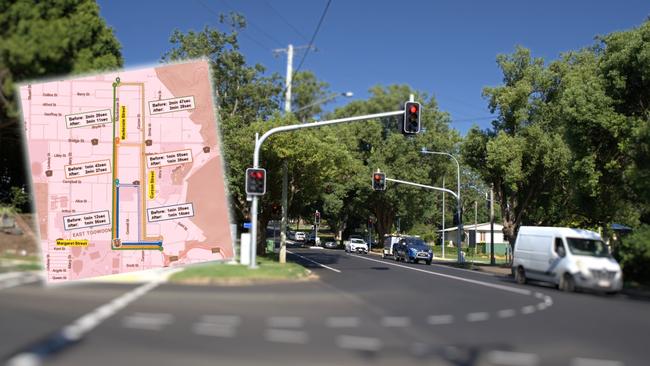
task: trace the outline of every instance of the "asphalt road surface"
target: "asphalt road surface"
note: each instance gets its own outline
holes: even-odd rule
[[[593,366],[644,365],[649,364],[650,302],[625,297],[581,293],[566,294],[542,285],[518,286],[508,278],[438,265],[406,264],[372,255],[347,254],[340,250],[312,249],[292,249],[289,258],[309,268],[319,276],[320,280],[288,284],[211,287],[151,283],[142,285],[88,284],[44,287],[33,279],[2,286],[4,279],[0,278],[0,358],[5,364],[30,365],[41,363],[47,365],[318,365],[550,365]]]

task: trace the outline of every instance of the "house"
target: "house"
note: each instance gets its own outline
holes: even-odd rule
[[[466,235],[465,241],[463,243],[464,247],[471,243],[476,230],[476,243],[490,243],[490,222],[487,223],[480,223],[477,225],[471,224],[463,225],[463,230]],[[444,235],[445,242],[447,245],[452,244],[451,246],[457,246],[457,242],[458,238],[457,233],[457,227],[451,227],[444,230],[439,230],[438,232]],[[504,243],[503,230],[503,225],[494,222],[494,243]]]

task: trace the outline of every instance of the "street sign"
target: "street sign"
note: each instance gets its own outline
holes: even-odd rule
[[[252,223],[250,222],[244,222],[243,227],[246,229],[251,229],[252,225]]]

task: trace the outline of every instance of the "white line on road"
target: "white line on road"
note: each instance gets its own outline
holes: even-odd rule
[[[233,326],[220,324],[216,323],[206,322],[195,323],[192,327],[192,332],[198,335],[219,337],[228,338],[234,337],[237,329]]]
[[[434,316],[429,316],[428,321],[429,325],[438,325],[451,324],[454,320],[454,316],[452,315],[432,315]]]
[[[575,358],[571,360],[570,366],[624,366],[623,362],[613,360],[595,359],[587,358]]]
[[[332,328],[350,328],[357,327],[361,324],[359,318],[355,317],[330,317],[326,319],[326,326]]]
[[[529,305],[521,308],[521,313],[527,315],[532,313],[535,312],[536,309],[535,306],[531,305]]]
[[[238,326],[241,322],[241,317],[236,315],[203,315],[200,319],[200,323],[207,323],[224,326],[232,326],[230,327]]]
[[[308,336],[306,332],[302,331],[289,330],[281,329],[267,329],[266,332],[265,337],[267,341],[279,343],[306,344],[308,340]]]
[[[507,318],[512,317],[516,315],[516,311],[513,309],[502,309],[504,310],[500,310],[497,312],[497,316],[500,318]]]
[[[151,330],[159,331],[166,326],[172,323],[174,318],[171,314],[165,313],[134,313],[134,314],[127,316],[122,319],[122,326],[126,328],[136,329]]]
[[[304,322],[303,318],[299,317],[289,316],[277,316],[275,317],[271,317],[267,319],[267,326],[273,328],[298,328],[302,327]]]
[[[8,289],[19,286],[25,284],[36,282],[41,279],[40,275],[35,273],[15,272],[9,272],[11,273],[0,274],[0,290]]]
[[[491,351],[487,354],[487,358],[490,364],[498,365],[511,366],[534,366],[539,364],[539,356],[535,354],[514,352],[502,351]]]
[[[466,319],[467,321],[472,322],[485,321],[489,319],[489,314],[486,312],[473,312],[475,313],[471,313],[467,314]]]
[[[424,270],[386,261],[376,260],[374,259],[352,254],[352,256],[362,259],[366,260],[394,266],[406,269],[428,274],[461,281],[479,285],[502,290],[510,292],[528,296],[532,293],[530,290],[495,284],[485,282],[441,273]]]
[[[134,301],[146,294],[164,282],[167,277],[160,277],[150,282],[141,285],[84,315],[65,327],[60,331],[60,335],[64,340],[70,344],[81,339],[87,333]],[[30,350],[20,353],[8,360],[6,365],[12,366],[17,365],[25,365],[24,360],[36,360],[29,365],[39,364],[48,354],[37,353],[34,351]],[[50,342],[56,342],[58,349],[62,347],[60,338],[47,339],[33,348],[38,349],[46,348]],[[176,269],[166,272],[169,274],[180,269]]]
[[[298,257],[313,263],[322,267],[338,273],[341,273],[341,271],[337,269],[330,267],[315,261],[311,259],[298,254],[291,251],[287,250],[287,252]]]
[[[388,317],[383,317],[381,320],[381,325],[385,327],[408,327],[411,323],[409,318],[405,317],[387,316]]]
[[[338,337],[336,342],[339,347],[344,349],[364,351],[375,352],[379,351],[381,349],[382,345],[380,340],[376,338],[365,337],[344,335]]]

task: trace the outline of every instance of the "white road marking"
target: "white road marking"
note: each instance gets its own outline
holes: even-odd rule
[[[476,280],[464,278],[456,276],[434,272],[412,267],[386,261],[383,261],[352,254],[352,256],[362,259],[366,260],[394,266],[406,269],[442,277],[470,283],[501,290],[528,296],[532,293],[530,290],[513,287],[502,285],[494,284]]]
[[[544,294],[539,292],[535,292],[534,296],[539,299],[543,299],[547,296],[545,295]]]
[[[539,356],[535,354],[514,352],[502,351],[490,351],[487,355],[488,362],[495,365],[520,366],[534,366],[539,364]]]
[[[10,272],[8,273],[0,274],[0,290],[8,289],[22,285],[39,281],[42,277],[39,275],[34,273],[16,272]]]
[[[531,305],[529,305],[521,308],[521,313],[527,315],[532,313],[536,311],[536,310],[535,306]]]
[[[500,318],[507,318],[512,317],[516,315],[516,311],[513,309],[504,309],[497,312],[497,316]]]
[[[207,323],[224,326],[228,326],[232,327],[237,326],[241,323],[241,317],[234,315],[205,315],[200,318],[200,323]]]
[[[375,352],[381,350],[382,344],[380,340],[376,338],[365,337],[345,335],[337,337],[336,344],[337,342],[338,347],[345,349]]]
[[[267,329],[266,332],[265,337],[267,341],[281,343],[304,344],[308,342],[308,336],[306,332],[302,331],[289,330],[281,329]]]
[[[383,317],[381,321],[381,325],[385,327],[408,327],[411,323],[409,318],[405,317],[386,316],[388,317]]]
[[[330,317],[326,319],[326,326],[332,328],[350,328],[357,327],[361,324],[359,318],[355,317]]]
[[[624,364],[623,362],[614,360],[595,359],[587,358],[575,358],[571,360],[570,366],[623,366]]]
[[[303,318],[290,316],[279,316],[275,317],[271,317],[267,319],[267,326],[273,328],[298,328],[302,327],[304,322]]]
[[[298,257],[308,261],[324,268],[328,269],[337,273],[341,273],[341,271],[339,270],[320,263],[308,258],[288,250],[287,251],[287,252]]]
[[[537,310],[545,310],[547,306],[546,303],[542,302],[536,305]]]
[[[154,330],[158,331],[165,327],[173,322],[173,315],[166,313],[134,313],[134,314],[127,316],[122,319],[122,326],[126,328],[137,329],[150,330]]]
[[[233,326],[224,325],[215,323],[205,322],[200,322],[193,324],[192,329],[193,333],[199,335],[219,337],[229,338],[234,337],[237,329]]]
[[[467,314],[466,319],[467,321],[472,322],[485,321],[489,319],[489,314],[486,312],[473,312],[475,313],[471,313]]]
[[[241,321],[241,317],[232,315],[205,315],[200,318],[200,321],[196,323],[192,326],[192,330],[195,334],[207,336],[230,338],[235,336],[236,331],[236,327],[240,325]]]
[[[440,325],[453,323],[454,319],[453,315],[434,315],[428,317],[428,323],[432,325]]]

